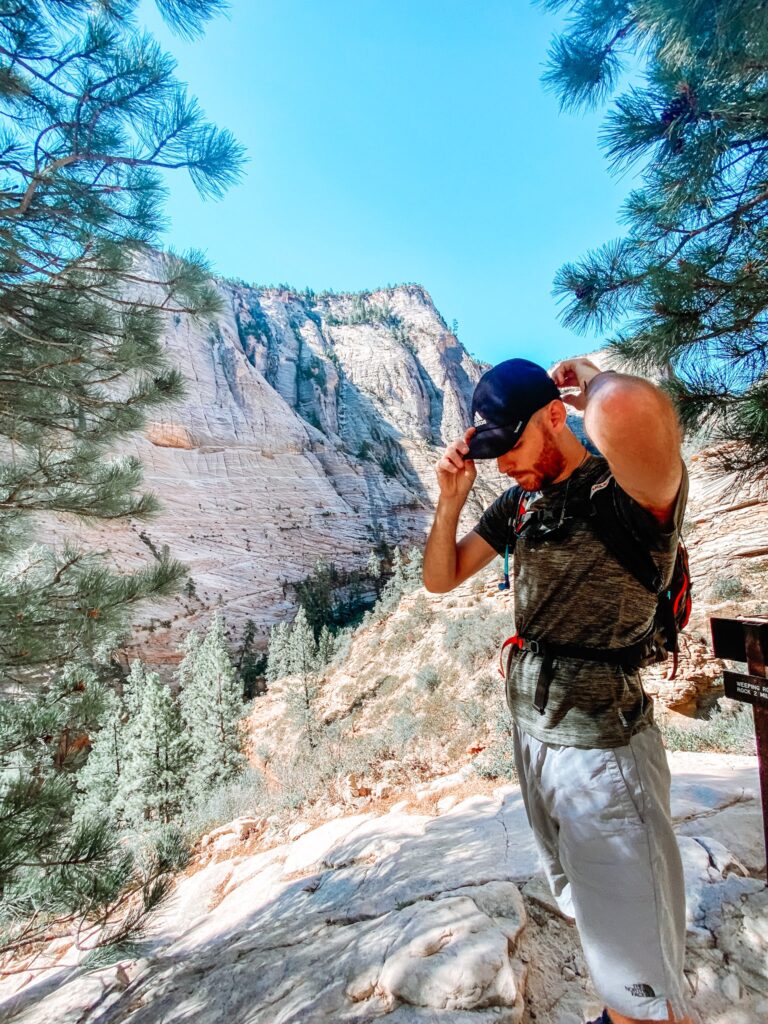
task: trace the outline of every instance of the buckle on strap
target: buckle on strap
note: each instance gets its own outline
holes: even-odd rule
[[[499,673],[502,679],[506,679],[507,672],[509,665],[509,659],[511,652],[507,658],[507,666],[504,665],[504,652],[508,647],[523,651],[525,641],[517,634],[506,639],[501,647],[499,657]]]
[[[540,714],[544,714],[548,699],[549,689],[553,671],[553,656],[551,648],[547,650],[541,642],[521,637],[518,633],[506,639],[501,647],[499,665],[499,673],[505,681],[509,668],[510,651],[505,668],[504,663],[504,652],[507,648],[528,651],[542,658],[533,704]]]

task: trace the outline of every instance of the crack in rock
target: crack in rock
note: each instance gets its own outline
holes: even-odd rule
[[[734,806],[754,802],[756,798],[754,794],[748,795],[746,790],[742,789],[740,794],[731,800],[715,808],[711,808],[698,812],[693,812],[689,814],[673,818],[673,826],[680,825],[690,821],[703,820],[714,816]]]

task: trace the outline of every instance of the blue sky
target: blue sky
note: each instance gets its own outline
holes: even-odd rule
[[[169,34],[149,0],[145,0],[141,18],[178,61],[178,71],[214,123],[230,128],[249,151],[244,180],[219,201],[200,201],[186,177],[172,176],[167,241],[175,247],[205,250],[216,272],[258,284],[285,282],[297,288],[360,290],[408,281],[424,284],[447,321],[458,320],[460,340],[477,357],[492,363],[516,355],[547,362],[591,348],[596,343],[561,328],[551,291],[554,274],[562,263],[622,233],[616,217],[630,182],[611,178],[597,142],[600,115],[564,115],[539,81],[549,42],[558,20],[523,0],[232,0],[229,16],[212,21],[203,39],[188,44]]]

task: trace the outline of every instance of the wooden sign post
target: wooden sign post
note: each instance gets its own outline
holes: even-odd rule
[[[714,653],[718,658],[747,663],[748,673],[724,671],[724,687],[726,696],[753,706],[766,852],[768,857],[768,679],[765,674],[768,661],[768,618],[755,618],[737,619],[711,618],[711,627]]]

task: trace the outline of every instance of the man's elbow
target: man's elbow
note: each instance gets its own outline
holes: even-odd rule
[[[673,460],[679,450],[681,437],[678,419],[671,399],[658,387],[643,378],[620,376],[609,378],[587,405],[584,422],[585,430],[609,461],[611,451],[639,445],[645,450],[657,448]]]
[[[441,594],[448,593],[456,585],[453,582],[446,585],[445,581],[441,581],[431,578],[428,574],[423,573],[422,578],[424,587],[429,593],[436,594]]]

